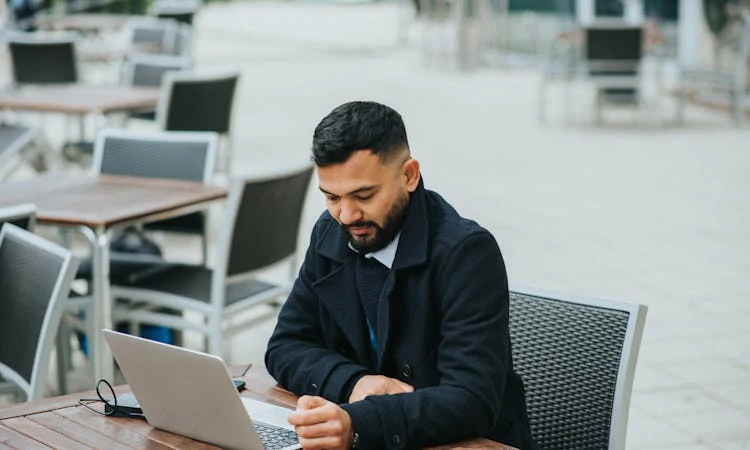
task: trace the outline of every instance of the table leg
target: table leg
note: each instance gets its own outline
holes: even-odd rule
[[[110,259],[109,254],[110,236],[108,230],[102,227],[94,229],[85,228],[85,233],[92,243],[92,280],[91,292],[93,300],[92,310],[92,325],[93,329],[89,338],[89,351],[94,371],[94,380],[105,379],[113,383],[113,361],[111,353],[103,338],[101,331],[103,328],[112,329],[111,312],[111,303],[109,275]]]

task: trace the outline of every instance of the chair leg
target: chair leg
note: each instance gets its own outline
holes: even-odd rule
[[[744,100],[742,91],[739,89],[733,89],[730,93],[730,100],[732,107],[733,120],[734,124],[738,126],[742,124],[744,112]]]
[[[546,75],[544,75],[541,83],[539,99],[539,120],[541,124],[546,124],[546,115],[547,93],[547,84]]]
[[[680,126],[684,125],[684,108],[685,110],[687,92],[685,88],[680,87],[678,93],[677,100],[676,123]]]
[[[57,353],[56,357],[57,361],[57,377],[59,395],[68,394],[67,373],[71,364],[71,352],[70,337],[71,329],[63,317],[60,324],[57,335],[56,340]]]

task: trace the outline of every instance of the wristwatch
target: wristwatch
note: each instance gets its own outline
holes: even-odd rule
[[[359,442],[359,434],[355,431],[353,434],[353,440],[352,438],[351,448],[353,449],[358,448]]]

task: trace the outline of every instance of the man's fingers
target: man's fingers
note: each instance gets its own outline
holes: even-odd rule
[[[330,406],[336,406],[324,400],[321,406],[314,406],[310,409],[298,409],[288,417],[289,423],[296,426],[303,425],[313,425],[323,423],[327,421],[335,419],[337,415],[336,409]],[[306,405],[320,405],[320,402],[316,401],[313,403],[306,403]]]
[[[399,380],[393,380],[393,390],[388,392],[390,393],[388,394],[406,393],[415,391],[414,390],[413,386],[410,385]]]
[[[304,395],[298,399],[297,404],[297,410],[306,410],[316,408],[324,405],[328,402],[324,398],[317,396],[312,396]]]
[[[310,425],[305,425],[295,426],[295,431],[300,437],[311,438],[318,438],[328,436],[340,436],[343,432],[343,426],[341,421],[327,421],[327,422]]]

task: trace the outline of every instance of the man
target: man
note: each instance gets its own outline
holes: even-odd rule
[[[266,353],[266,367],[279,383],[300,396],[296,412],[289,416],[305,449],[400,449],[485,437],[524,449],[534,447],[530,434],[521,379],[513,372],[508,327],[508,287],[503,259],[493,236],[474,222],[461,217],[438,194],[424,189],[419,162],[411,157],[404,125],[399,113],[386,106],[370,102],[351,102],[334,109],[315,129],[312,150],[321,190],[326,197],[327,209],[317,220],[301,271],[281,312]]]

